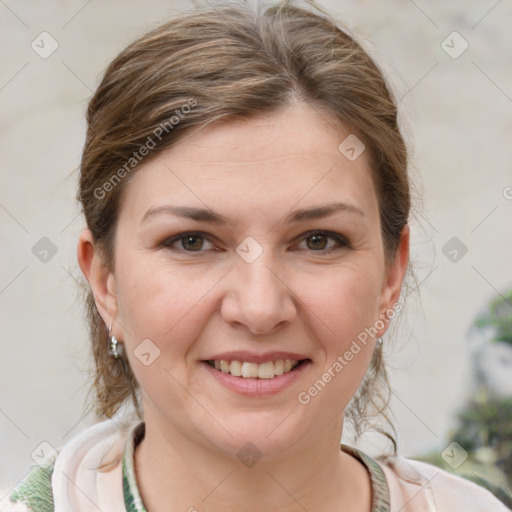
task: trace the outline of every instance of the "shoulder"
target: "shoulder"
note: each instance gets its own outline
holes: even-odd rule
[[[54,512],[54,504],[51,480],[54,468],[54,462],[47,467],[43,467],[36,465],[31,467],[27,475],[16,486],[5,499],[0,502],[0,512]]]
[[[394,502],[403,502],[404,511],[426,511],[451,512],[455,510],[463,510],[467,512],[509,512],[508,508],[490,492],[474,483],[430,464],[402,457],[383,457],[377,459],[385,474],[390,488],[391,510],[395,510]]]
[[[118,489],[115,499],[119,502],[119,494],[122,498],[122,482],[119,476],[122,455],[127,434],[134,426],[133,422],[111,419],[90,425],[57,450],[52,459],[47,461],[45,466],[33,465],[25,476],[6,497],[0,500],[0,512],[54,512],[55,508],[62,510],[71,510],[70,501],[79,503],[85,500],[78,489],[86,490],[89,497],[94,497],[93,501],[110,504],[114,499],[104,489]],[[78,510],[86,509],[90,506],[90,502]],[[73,483],[66,476],[73,474]],[[94,478],[89,477],[94,470]]]

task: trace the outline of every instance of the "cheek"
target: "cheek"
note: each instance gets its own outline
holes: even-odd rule
[[[177,411],[183,405],[179,399],[181,386],[187,382],[187,373],[183,363],[189,349],[197,337],[201,327],[197,319],[197,315],[201,308],[199,303],[201,298],[209,288],[207,283],[203,283],[199,280],[191,281],[186,273],[141,255],[140,259],[134,258],[124,260],[118,267],[118,298],[120,321],[124,329],[124,341],[129,361],[138,382],[147,398],[151,401],[155,400],[167,410]]]
[[[369,367],[373,353],[374,343],[370,334],[372,327],[378,319],[376,282],[368,275],[364,278],[358,273],[346,272],[335,280],[331,280],[322,295],[310,295],[308,306],[315,313],[308,315],[316,327],[314,336],[320,341],[321,353],[316,370],[313,377],[300,392],[297,399],[303,405],[311,404],[318,417],[324,415],[328,410],[333,419],[344,410],[358,389]]]
[[[142,254],[133,254],[121,257],[117,267],[118,277],[118,295],[119,313],[125,321],[129,336],[133,330],[140,333],[147,328],[147,334],[158,335],[166,323],[168,329],[172,327],[173,317],[168,316],[178,309],[188,291],[189,291],[180,278],[180,272],[165,266],[155,258]]]
[[[203,308],[200,303],[214,286],[215,280],[211,272],[199,274],[192,268],[172,266],[167,262],[141,255],[139,258],[125,259],[118,267],[119,282],[118,291],[118,299],[120,319],[125,329],[125,343],[132,352],[137,351],[138,344],[148,339],[152,341],[162,353],[183,357],[198,335],[201,328],[199,317]],[[172,356],[167,361],[172,366]]]
[[[323,325],[330,350],[341,350],[362,332],[373,326],[378,319],[378,301],[380,290],[380,281],[376,272],[368,271],[369,265],[352,265],[331,272],[325,279],[319,280],[315,279],[303,284],[302,289],[310,290],[303,300],[318,324]]]
[[[378,299],[380,288],[378,273],[365,271],[369,266],[360,267],[355,265],[351,267],[347,266],[332,274],[329,280],[316,281],[315,289],[312,282],[304,289],[315,290],[303,298],[309,310],[308,316],[315,327],[313,336],[319,341],[320,352],[317,370],[309,388],[303,390],[306,400],[318,396],[317,405],[338,410],[345,407],[356,391],[365,375],[370,364],[373,352],[372,328],[378,319]],[[338,407],[333,408],[332,403],[336,403]]]

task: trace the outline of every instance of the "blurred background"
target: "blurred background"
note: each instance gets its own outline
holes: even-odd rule
[[[385,343],[392,383],[391,407],[401,455],[427,460],[476,480],[485,476],[497,495],[510,492],[512,440],[512,60],[512,3],[505,1],[322,0],[318,3],[347,25],[388,76],[399,103],[404,134],[411,149],[411,172],[416,212],[412,219],[411,256],[421,291],[407,293],[405,313]],[[75,201],[77,171],[85,134],[84,114],[87,102],[110,60],[134,38],[193,5],[190,1],[51,0],[37,3],[25,0],[0,0],[0,38],[1,42],[0,99],[1,110],[0,143],[2,159],[0,170],[0,298],[1,332],[0,357],[0,500],[27,472],[43,442],[57,448],[97,419],[82,413],[88,387],[89,346],[77,282],[82,277],[76,259],[77,235],[85,225]],[[358,444],[371,454],[378,454],[383,446],[380,436],[368,434]]]

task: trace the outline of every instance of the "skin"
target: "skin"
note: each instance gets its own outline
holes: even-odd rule
[[[95,248],[89,229],[80,234],[77,252],[79,263],[94,293],[98,310],[116,338],[123,344],[142,391],[146,436],[134,454],[139,489],[149,512],[160,510],[220,510],[261,511],[332,510],[369,511],[371,500],[370,476],[357,460],[339,449],[344,409],[356,391],[369,366],[376,341],[387,330],[389,323],[305,406],[296,399],[329,369],[364,329],[370,327],[397,303],[409,256],[409,227],[405,227],[394,259],[385,261],[377,198],[365,152],[352,163],[337,148],[349,132],[304,104],[295,104],[277,113],[247,120],[211,124],[141,166],[124,191],[116,237],[114,272],[108,272]],[[220,385],[199,362],[221,352],[240,349],[258,352],[280,350],[304,353],[313,361],[292,386],[271,397],[242,397]],[[162,213],[140,222],[148,208],[169,204],[211,208],[227,217],[233,226],[215,225]],[[293,210],[326,204],[340,200],[360,208],[364,216],[342,210],[325,218],[284,225],[283,218]],[[264,250],[256,260],[248,264],[235,250],[250,235]],[[140,363],[133,351],[147,338],[161,351],[149,366]],[[235,454],[249,441],[264,455],[252,468],[241,463]],[[330,230],[347,238],[350,247],[339,245],[328,236],[317,241],[302,236],[312,229]],[[210,235],[187,245],[187,238],[163,245],[172,235],[198,230]]]

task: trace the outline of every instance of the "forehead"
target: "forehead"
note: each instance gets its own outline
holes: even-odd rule
[[[147,163],[141,165],[124,191],[122,213],[139,220],[149,208],[168,203],[207,207],[231,215],[245,211],[282,212],[296,206],[297,208],[337,201],[351,202],[371,217],[377,212],[377,200],[366,152],[351,162],[338,148],[351,133],[341,125],[306,106],[292,106],[270,115],[240,120],[213,123],[182,140]]]

